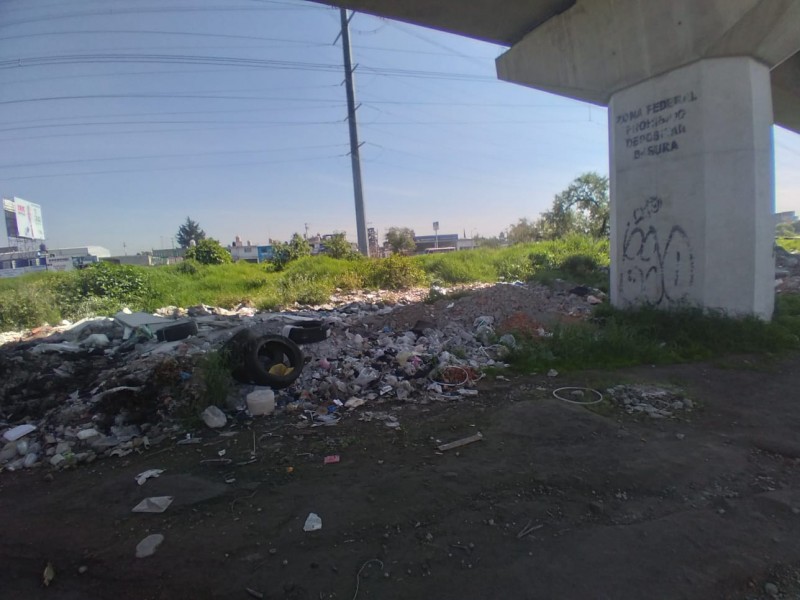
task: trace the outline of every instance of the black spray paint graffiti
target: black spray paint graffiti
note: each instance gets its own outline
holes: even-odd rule
[[[649,197],[643,206],[633,210],[633,219],[627,223],[623,241],[619,287],[621,297],[627,302],[634,303],[667,304],[686,300],[694,283],[694,256],[690,240],[683,228],[678,225],[671,226],[662,245],[658,225],[650,221],[659,213],[663,203],[659,197]]]

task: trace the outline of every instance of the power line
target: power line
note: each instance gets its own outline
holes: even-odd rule
[[[185,99],[238,100],[255,100],[260,101],[269,100],[295,102],[332,102],[332,99],[312,99],[285,97],[237,96],[206,94],[154,93],[124,93],[122,94],[90,94],[59,96],[50,96],[5,100],[0,101],[0,105],[17,104],[52,101],[98,99],[131,99],[162,98]]]
[[[193,111],[166,111],[127,113],[96,114],[86,114],[22,120],[16,120],[12,122],[0,122],[0,126],[7,125],[21,126],[36,123],[82,119],[125,117],[214,114],[266,112],[289,110],[308,110],[334,108],[342,107],[342,103],[312,107],[302,107],[294,106],[280,107],[225,109]],[[401,101],[368,100],[360,103],[366,108],[375,108],[371,105],[381,104],[392,105],[462,107],[495,108],[539,108],[570,109],[575,107],[550,104],[481,103],[455,102]],[[310,103],[321,102],[334,102],[328,99],[296,98],[290,99],[286,98],[281,100]],[[65,123],[51,126],[65,127],[75,125],[81,125],[84,123]],[[276,98],[262,97],[252,99],[280,100]],[[40,125],[41,129],[49,125]],[[11,129],[0,129],[0,131],[7,131]],[[252,97],[243,97],[248,100]],[[24,127],[15,127],[20,130]],[[178,98],[187,97],[182,95]]]
[[[73,30],[29,33],[9,36],[0,36],[0,41],[23,39],[34,37],[46,37],[66,35],[101,34],[122,35],[126,34],[145,35],[158,35],[204,37],[255,41],[276,42],[301,45],[309,47],[328,47],[328,44],[311,40],[299,40],[287,38],[278,38],[237,34],[230,34],[189,32],[170,30],[146,30],[124,29],[99,29],[97,30]]]
[[[92,121],[64,124],[32,125],[2,128],[0,132],[37,129],[74,127],[132,125],[143,125],[166,124],[170,125],[183,124],[229,124],[289,126],[306,125],[327,125],[338,124],[342,121],[273,121],[211,120],[148,120],[146,121]],[[341,103],[332,107],[335,108],[341,108]]]
[[[19,25],[65,19],[90,17],[95,16],[111,17],[124,15],[137,14],[166,13],[201,12],[276,12],[298,10],[317,10],[324,7],[317,6],[310,3],[307,5],[284,5],[280,7],[228,6],[216,7],[212,6],[202,7],[145,7],[90,10],[31,18],[5,21],[0,28]]]
[[[21,68],[41,66],[72,64],[139,63],[216,65],[236,67],[258,67],[271,69],[334,72],[341,67],[335,64],[294,61],[285,61],[236,57],[189,55],[151,54],[88,54],[86,55],[61,55],[11,59],[0,61],[0,69]],[[395,68],[379,68],[363,66],[359,70],[373,75],[451,80],[484,81],[495,83],[497,80],[493,77],[464,73],[401,69]]]
[[[122,173],[145,172],[171,171],[201,169],[224,168],[243,166],[254,166],[300,162],[311,162],[328,159],[347,157],[347,153],[337,155],[328,155],[298,159],[290,159],[271,161],[261,161],[232,163],[216,165],[202,164],[204,165],[190,165],[174,167],[160,167],[128,169],[117,169],[101,171],[71,172],[48,174],[40,174],[25,176],[21,176],[3,177],[4,181],[13,180],[38,179],[60,177],[67,177],[89,175],[115,174]]]
[[[114,157],[90,158],[35,162],[0,165],[0,169],[35,167],[62,164],[75,164],[89,162],[101,162],[127,160],[136,160],[191,157],[238,154],[277,152],[289,152],[297,150],[307,150],[329,148],[346,148],[347,144],[335,144],[304,146],[300,146],[281,148],[257,149],[187,153],[161,154],[141,155]]]

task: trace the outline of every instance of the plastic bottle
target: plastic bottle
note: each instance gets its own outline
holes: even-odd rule
[[[275,409],[275,402],[274,393],[271,388],[258,388],[246,396],[246,403],[250,414],[254,416],[269,415],[273,413]]]

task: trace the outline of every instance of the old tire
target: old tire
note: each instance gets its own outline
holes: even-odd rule
[[[258,385],[267,386],[277,389],[288,387],[298,378],[304,366],[304,359],[302,351],[295,342],[288,338],[280,335],[268,335],[260,337],[253,336],[246,351],[244,367],[250,382]],[[293,369],[291,373],[284,375],[278,375],[270,373],[270,369],[277,364],[283,364]]]

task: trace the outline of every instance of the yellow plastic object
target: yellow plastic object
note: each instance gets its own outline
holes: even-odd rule
[[[295,367],[289,367],[282,363],[278,363],[269,368],[269,374],[277,376],[286,376],[290,375],[293,371]]]

